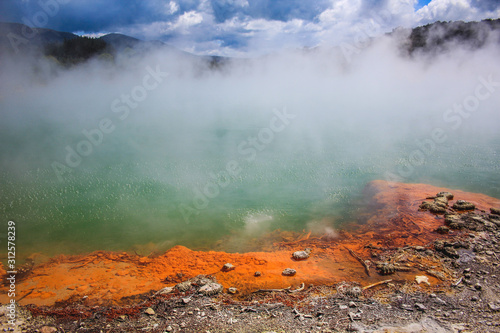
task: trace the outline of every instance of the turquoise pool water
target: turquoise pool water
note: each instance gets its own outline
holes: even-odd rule
[[[308,74],[297,81],[291,73],[278,77],[173,77],[138,102],[125,118],[112,104],[123,94],[131,94],[146,72],[140,68],[135,75],[115,78],[71,72],[47,83],[30,86],[23,91],[3,96],[0,102],[0,211],[5,232],[8,219],[17,223],[17,252],[21,257],[40,252],[47,255],[81,253],[97,250],[135,251],[146,254],[180,244],[195,249],[211,249],[218,240],[230,235],[247,235],[251,238],[275,229],[301,231],[316,224],[333,229],[356,219],[356,213],[362,206],[362,190],[368,181],[386,178],[388,172],[399,175],[404,182],[418,182],[482,193],[500,198],[500,139],[498,105],[500,92],[493,93],[458,129],[441,116],[456,100],[460,104],[478,84],[477,73],[473,70],[455,74],[458,84],[439,93],[434,88],[448,83],[451,79],[432,70],[420,75],[418,83],[393,74],[382,87],[368,74]],[[447,140],[430,145],[431,134],[437,127],[444,131]],[[245,251],[243,241],[221,244],[227,251]]]

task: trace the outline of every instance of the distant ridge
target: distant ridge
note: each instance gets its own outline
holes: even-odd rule
[[[14,23],[0,22],[0,52],[8,53],[31,50],[41,47],[51,43],[61,42],[66,39],[70,39],[78,37],[77,35],[67,32],[62,32],[50,29],[42,28],[32,28],[20,23]]]
[[[76,46],[80,48],[99,46],[102,52],[94,55],[114,55],[124,50],[131,49],[138,54],[144,54],[152,48],[163,48],[183,56],[204,59],[209,61],[211,66],[217,68],[223,65],[229,58],[214,56],[198,56],[180,50],[160,41],[145,41],[119,33],[112,33],[96,38],[81,37],[72,33],[43,28],[32,28],[19,23],[0,22],[0,54],[16,54],[33,53],[39,55],[47,55],[47,49],[53,50],[69,40],[80,38],[82,42],[74,41],[70,47]],[[437,22],[410,29],[409,33],[404,34],[405,38],[399,41],[401,50],[409,56],[416,54],[431,54],[449,51],[458,45],[473,50],[483,47],[488,41],[497,42],[500,46],[500,19],[489,19],[478,22],[465,22],[461,21],[445,22]],[[71,62],[71,54],[66,46],[64,57],[69,59],[69,63],[76,63],[87,60],[81,58]],[[407,31],[407,29],[397,29],[387,35],[395,35],[402,30]],[[93,52],[82,52],[91,54]],[[56,59],[60,60],[56,55]]]
[[[117,33],[109,33],[111,34],[104,35],[99,38],[99,39],[104,40],[107,44],[112,46],[117,49],[125,48],[128,47],[133,48],[137,46],[137,44],[141,43],[142,41],[136,38],[121,34]]]
[[[40,28],[32,28],[23,24],[18,23],[0,22],[0,54],[21,54],[26,53],[45,54],[47,49],[52,49],[60,44],[61,45],[66,41],[78,38],[83,39],[85,38],[69,32],[62,32],[50,29]],[[224,57],[202,56],[197,56],[181,50],[160,41],[144,41],[133,37],[118,33],[111,33],[97,38],[91,38],[92,40],[105,42],[106,46],[106,53],[120,52],[126,49],[132,49],[139,53],[145,52],[152,48],[156,48],[160,47],[187,57],[201,58],[220,63]],[[89,45],[88,41],[82,44]]]

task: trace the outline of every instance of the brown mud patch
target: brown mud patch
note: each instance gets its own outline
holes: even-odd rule
[[[373,181],[365,187],[366,201],[366,211],[360,213],[360,223],[350,225],[334,239],[327,237],[311,237],[307,230],[291,242],[276,242],[271,252],[230,253],[210,251],[194,251],[182,246],[176,246],[160,256],[146,257],[125,253],[96,252],[80,256],[59,256],[34,266],[23,280],[17,281],[16,300],[21,304],[49,305],[76,300],[83,301],[88,304],[118,305],[133,302],[135,296],[176,284],[201,274],[212,276],[226,288],[238,287],[238,295],[243,296],[260,289],[297,288],[302,284],[329,285],[344,281],[350,281],[365,286],[389,279],[396,281],[414,281],[416,275],[426,275],[431,285],[422,288],[437,288],[445,282],[450,285],[451,274],[443,267],[440,259],[432,255],[424,255],[422,251],[430,248],[435,239],[459,236],[461,232],[455,231],[448,235],[439,234],[433,231],[444,224],[444,216],[418,210],[421,202],[441,191],[451,191],[455,196],[450,205],[457,200],[466,200],[476,204],[476,209],[485,211],[493,207],[500,207],[500,200],[483,195],[420,184],[408,184]],[[376,262],[384,261],[401,268],[389,277],[381,274],[376,268]],[[292,260],[292,253],[307,247],[312,249],[310,258],[300,261]],[[0,288],[0,302],[5,304],[9,301],[7,287]],[[283,276],[282,271],[286,268],[296,269],[297,273],[293,276]],[[221,271],[225,263],[231,263],[236,268],[227,272]],[[262,272],[261,276],[254,276],[257,271]],[[400,248],[408,249],[401,253]]]

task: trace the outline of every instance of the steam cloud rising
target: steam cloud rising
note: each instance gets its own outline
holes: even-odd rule
[[[49,60],[19,58],[3,60],[1,72],[0,126],[1,210],[8,218],[23,221],[26,251],[57,241],[61,249],[77,252],[96,248],[125,249],[135,244],[170,241],[194,247],[209,247],[213,241],[234,230],[257,230],[248,217],[265,216],[266,230],[278,229],[305,230],[309,221],[336,221],[320,227],[334,233],[335,224],[348,219],[366,182],[391,176],[406,182],[424,182],[500,196],[498,156],[500,152],[500,112],[500,69],[498,44],[492,43],[475,52],[458,46],[440,55],[401,57],[399,36],[378,39],[348,55],[338,49],[316,49],[304,51],[289,51],[254,59],[237,59],[211,71],[202,60],[160,50],[141,56],[119,56],[114,65],[96,60],[63,71]],[[275,122],[283,129],[259,135],[282,110],[292,116],[288,124]],[[226,172],[230,161],[234,174]]]

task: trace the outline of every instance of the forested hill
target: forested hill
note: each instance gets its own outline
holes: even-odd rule
[[[188,57],[197,57],[158,41],[144,41],[128,36],[116,33],[108,34],[98,38],[82,37],[71,33],[39,28],[32,28],[22,24],[0,22],[0,55],[8,55],[31,54],[46,56],[56,60],[63,65],[68,66],[84,62],[92,58],[98,58],[110,60],[119,52],[145,53],[152,48],[164,48]],[[478,22],[464,22],[460,21],[448,22],[438,22],[414,28],[404,34],[404,38],[400,42],[400,47],[409,55],[421,53],[438,53],[451,50],[457,46],[465,47],[472,50],[483,47],[488,41],[500,44],[500,19],[489,19]],[[215,67],[221,66],[227,59],[226,57],[205,57]],[[402,29],[397,29],[388,35],[394,35]]]
[[[464,46],[470,49],[477,49],[482,47],[489,41],[495,42],[500,44],[500,19],[493,20],[489,19],[478,22],[465,22],[461,21],[445,22],[437,22],[423,26],[413,28],[407,40],[403,44],[404,48],[411,54],[418,52],[430,53],[437,52],[437,53],[449,50],[457,45]]]

